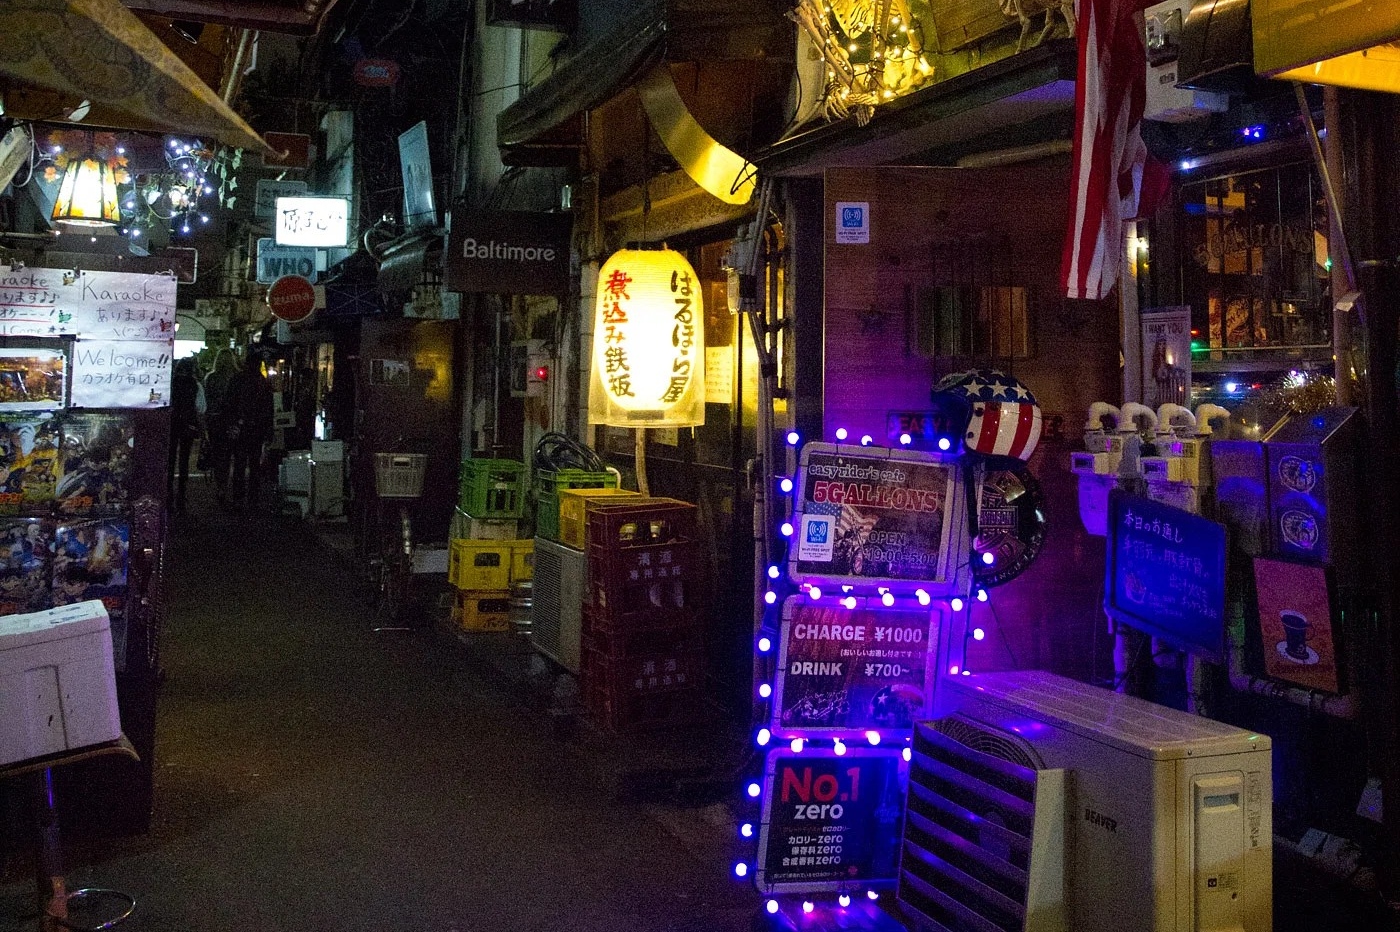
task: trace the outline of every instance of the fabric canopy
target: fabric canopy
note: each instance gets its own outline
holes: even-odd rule
[[[133,14],[115,0],[5,0],[0,5],[0,91],[5,91],[6,115],[32,119],[57,119],[57,113],[23,112],[24,91],[43,89],[71,98],[69,107],[87,99],[93,106],[90,124],[99,118],[119,128],[184,134],[243,148],[278,154]]]

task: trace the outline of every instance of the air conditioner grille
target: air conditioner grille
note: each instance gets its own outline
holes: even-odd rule
[[[1035,751],[1016,735],[1001,733],[959,715],[915,726],[899,888],[900,902],[919,917],[919,925],[934,932],[1017,932],[1024,929],[1031,878],[1036,794],[1043,765]]]
[[[548,656],[557,658],[560,648],[560,638],[562,558],[554,549],[536,545],[533,578],[533,596],[531,637],[539,649]]]

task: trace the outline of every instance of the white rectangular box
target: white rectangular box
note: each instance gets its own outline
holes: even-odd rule
[[[40,612],[0,617],[0,765],[115,740],[121,735],[109,617],[101,601],[91,600]]]

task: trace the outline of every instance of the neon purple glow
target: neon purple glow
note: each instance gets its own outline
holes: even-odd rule
[[[822,595],[822,591],[820,587],[815,585],[811,585],[808,590],[808,596],[812,601],[816,601],[820,599]]]
[[[857,599],[853,596],[849,596],[842,600],[842,604],[849,610],[854,610],[857,605]]]
[[[961,674],[961,675],[966,676],[970,676],[972,671],[964,669]]]
[[[760,746],[766,746],[770,741],[772,737],[771,730],[764,728],[758,731],[756,735],[756,743]]]
[[[952,675],[956,675],[960,672],[960,668],[958,665],[954,665],[949,668],[949,673]]]
[[[770,651],[772,646],[771,638],[765,637],[761,637],[758,641],[757,645],[758,649],[761,653],[766,653]]]
[[[988,602],[988,595],[985,589],[979,589],[977,593],[977,598],[979,602]]]
[[[790,431],[785,438],[789,446],[795,446],[800,442],[800,435],[795,431]]]
[[[894,605],[895,599],[894,595],[892,593],[886,592],[881,597],[882,604],[887,607]]]
[[[920,605],[926,606],[930,604],[931,598],[927,592],[922,589],[918,589],[915,594]]]
[[[860,442],[862,446],[870,446],[873,442],[873,438],[870,434],[866,434],[861,437]]]
[[[847,894],[842,893],[838,898],[838,902],[841,907],[848,907],[851,902],[851,897]]]
[[[879,893],[873,890],[867,891],[867,896],[869,900],[874,901],[879,900]]]
[[[951,441],[945,437],[943,438],[939,438],[937,445],[940,451],[948,451],[951,446]]]
[[[767,572],[768,577],[772,579],[777,579],[780,575],[780,568],[776,565],[769,565]]]
[[[756,782],[751,782],[747,788],[747,793],[749,797],[756,798],[761,794],[761,786]]]
[[[907,747],[902,750],[902,757],[905,762],[910,762],[912,759],[912,750]]]
[[[737,877],[742,878],[746,876],[748,872],[748,865],[744,862],[735,863],[734,872]]]
[[[790,743],[790,747],[793,753],[799,753],[802,751],[804,744],[804,740],[801,738],[794,738]]]
[[[748,822],[741,824],[740,833],[743,838],[751,838],[754,833],[753,824]]]
[[[843,427],[839,427],[835,432],[835,436],[838,441],[842,441],[846,440],[848,436],[848,431]]]
[[[815,907],[813,901],[804,901],[802,905],[803,912],[809,914],[813,912]]]
[[[836,756],[844,756],[847,749],[845,743],[839,739],[834,740],[834,747],[833,749]]]
[[[775,603],[777,599],[776,593],[772,591],[766,591],[764,598],[765,602],[770,605]]]
[[[765,907],[767,912],[771,915],[776,914],[779,910],[780,907],[778,901],[770,899],[767,902]]]
[[[899,438],[900,444],[908,446],[912,441],[912,436],[908,433],[902,433]]]
[[[975,641],[981,641],[985,639],[985,630],[979,627],[980,628],[973,628],[972,635]]]
[[[961,612],[964,606],[963,599],[954,597],[950,602],[951,609],[955,612]]]
[[[982,562],[987,565],[993,565],[995,561],[995,555],[989,551],[982,554]]]
[[[785,537],[791,537],[794,531],[793,525],[789,522],[784,522],[780,528],[780,533]]]
[[[765,683],[759,686],[758,691],[759,695],[763,698],[769,698],[772,693],[772,685]]]
[[[872,730],[866,731],[866,738],[872,746],[878,746],[881,740],[881,736],[878,731]]]
[[[792,493],[794,486],[792,478],[784,477],[779,482],[779,487],[782,492],[787,493]]]

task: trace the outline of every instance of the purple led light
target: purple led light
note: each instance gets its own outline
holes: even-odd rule
[[[804,901],[802,905],[803,912],[809,914],[814,911],[815,907],[814,903],[811,901]]]
[[[758,686],[758,692],[761,698],[769,698],[772,694],[772,685],[765,683]]]
[[[963,599],[955,597],[950,602],[951,609],[955,612],[961,612],[964,606]]]
[[[956,675],[960,673],[960,668],[958,665],[954,665],[949,668],[949,673],[952,675]]]
[[[866,732],[866,737],[869,743],[873,746],[878,746],[881,741],[881,736],[879,732],[874,730],[870,730]]]
[[[794,738],[790,743],[790,748],[793,753],[799,753],[802,751],[804,744],[804,740],[801,738]]]
[[[853,596],[848,596],[841,601],[844,607],[849,610],[854,610],[857,605],[857,599]]]
[[[755,738],[756,742],[759,746],[766,746],[771,740],[772,735],[770,729],[764,728],[758,731]]]
[[[863,446],[870,446],[873,442],[873,438],[870,434],[866,434],[861,437],[860,444]]]
[[[770,565],[767,570],[767,574],[770,579],[777,579],[781,573],[780,568],[776,565]]]
[[[988,595],[985,589],[979,589],[977,593],[977,600],[980,602],[988,602]]]
[[[771,899],[767,901],[765,908],[770,915],[776,915],[780,907],[778,901]]]
[[[915,594],[920,605],[925,606],[929,605],[931,601],[931,598],[927,592],[922,589],[917,589]]]
[[[737,862],[734,867],[734,872],[737,877],[742,878],[746,876],[748,872],[748,865],[744,862]]]
[[[881,597],[882,604],[887,607],[893,606],[895,602],[895,598],[892,593],[886,592]]]
[[[761,794],[761,786],[756,782],[751,782],[747,788],[747,793],[749,797],[756,798]]]
[[[835,432],[835,436],[838,441],[843,441],[847,439],[848,433],[844,427],[839,427]]]
[[[939,438],[937,445],[940,451],[948,451],[952,445],[948,438]]]
[[[754,833],[754,829],[752,823],[746,823],[741,824],[740,833],[743,838],[751,838]]]
[[[843,893],[838,898],[838,902],[841,907],[848,907],[851,902],[851,897],[847,894]]]
[[[777,599],[777,594],[772,591],[766,591],[764,598],[765,602],[770,605],[775,603]]]
[[[985,639],[985,630],[979,627],[980,628],[974,628],[972,632],[973,639],[977,641],[981,641]]]
[[[800,435],[795,431],[790,431],[786,436],[787,445],[796,446],[800,440]]]
[[[991,552],[986,552],[982,554],[982,562],[987,565],[993,565],[995,561],[995,555]]]
[[[793,525],[789,522],[784,522],[780,527],[780,533],[785,537],[790,537],[794,532]]]
[[[820,587],[815,585],[811,585],[808,590],[808,596],[812,601],[816,601],[820,599],[822,595],[822,591]]]
[[[879,899],[879,893],[873,890],[867,891],[867,898],[872,901],[875,901]]]
[[[771,639],[765,636],[760,638],[757,643],[758,650],[762,653],[770,652],[772,645]]]
[[[779,482],[779,488],[784,493],[791,493],[794,487],[793,480],[787,477],[783,477]]]
[[[909,445],[912,441],[912,436],[908,433],[902,433],[899,438],[899,442],[903,445]]]

